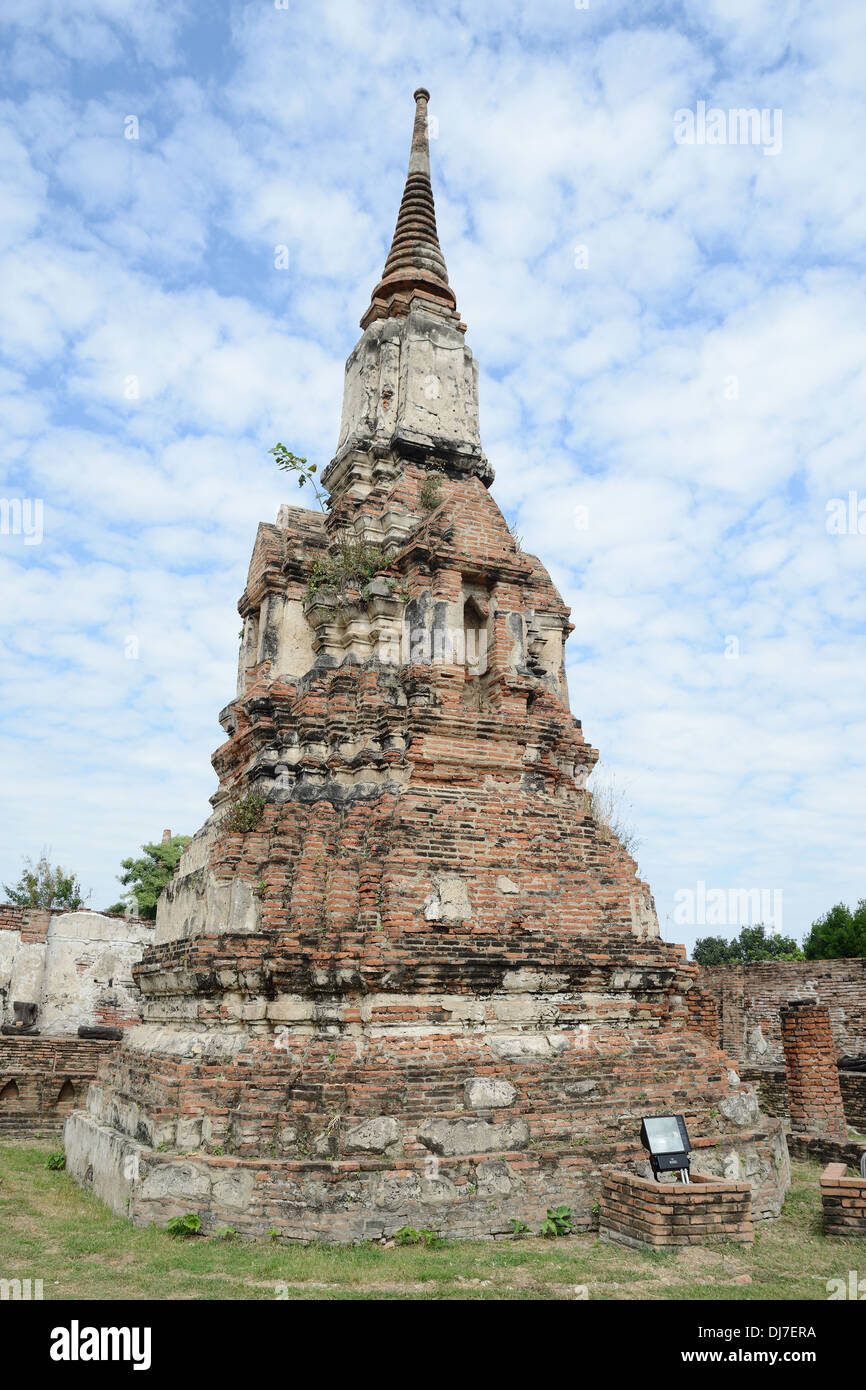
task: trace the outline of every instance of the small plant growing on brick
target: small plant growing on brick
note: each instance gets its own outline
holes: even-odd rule
[[[419,504],[424,511],[430,512],[436,509],[442,502],[441,489],[442,482],[441,475],[431,473],[424,481],[419,489],[418,498]]]
[[[53,1171],[60,1171],[65,1169],[66,1165],[66,1154],[62,1151],[50,1153],[46,1162],[46,1168]]]
[[[256,793],[249,793],[239,799],[234,804],[227,818],[226,823],[229,833],[238,833],[245,834],[256,828],[264,811],[265,801],[261,795]]]
[[[529,1233],[530,1228],[526,1223],[518,1219],[511,1219],[512,1232],[515,1237],[519,1238]]]
[[[284,471],[295,473],[299,487],[303,487],[309,482],[322,511],[326,510],[329,504],[329,499],[326,493],[320,489],[316,480],[317,464],[309,465],[305,457],[297,456],[281,443],[277,443],[269,452],[275,459],[279,468]]]
[[[238,1234],[235,1229],[229,1226],[225,1226],[214,1231],[214,1238],[224,1242],[228,1242],[238,1239]]]
[[[188,1238],[200,1234],[201,1230],[201,1217],[196,1213],[187,1213],[186,1215],[174,1217],[168,1221],[166,1228],[171,1236],[177,1238]]]
[[[422,1228],[418,1230],[408,1225],[404,1225],[395,1234],[394,1239],[397,1246],[409,1246],[422,1244],[429,1249],[436,1249],[443,1248],[446,1243],[439,1233],[429,1228]]]
[[[571,1208],[561,1205],[554,1208],[547,1209],[547,1216],[541,1226],[540,1233],[544,1238],[554,1238],[568,1235],[573,1229],[573,1224],[571,1218]]]
[[[335,546],[327,556],[314,562],[307,581],[307,597],[311,600],[320,588],[325,587],[341,591],[351,587],[360,588],[389,566],[394,553],[393,547],[386,547],[360,539],[350,533],[344,533],[337,538]]]

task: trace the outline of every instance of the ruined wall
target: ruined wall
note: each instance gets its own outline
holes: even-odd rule
[[[33,1003],[38,1007],[36,1027],[41,1036],[75,1035],[80,1026],[124,1027],[139,1021],[139,994],[131,973],[154,934],[153,924],[142,920],[111,917],[87,911],[52,914],[46,911],[2,905],[0,909],[0,1024],[14,1024],[14,1001]]]
[[[58,914],[2,904],[0,908],[0,1024],[11,1031],[0,1037],[0,1135],[59,1131],[66,1116],[85,1103],[88,1085],[95,1079],[100,1058],[117,1047],[117,1042],[78,1037],[79,1028],[126,1029],[140,1022],[140,994],[131,972],[154,934],[153,923],[83,911]],[[34,1004],[37,1010],[32,1032],[12,1034],[17,1022],[14,1003]]]
[[[724,1049],[742,1063],[766,1066],[782,1066],[784,1061],[779,1018],[780,1008],[794,998],[815,998],[828,1008],[838,1057],[866,1055],[866,958],[799,962],[757,962],[747,965],[701,967],[698,976],[698,987],[713,999],[719,1016],[718,1042]]]
[[[100,1058],[117,1048],[117,1043],[105,1041],[33,1036],[8,1037],[0,1037],[0,1138],[37,1131],[48,1133],[59,1132],[67,1116],[85,1103],[89,1084],[95,1079]]]

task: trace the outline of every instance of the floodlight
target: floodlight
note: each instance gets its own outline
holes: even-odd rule
[[[641,1143],[649,1152],[653,1172],[658,1182],[660,1172],[681,1172],[683,1182],[689,1182],[689,1153],[692,1147],[682,1115],[644,1116],[641,1126]]]

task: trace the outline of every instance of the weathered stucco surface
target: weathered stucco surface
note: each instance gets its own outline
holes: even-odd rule
[[[138,991],[131,972],[154,935],[153,926],[140,921],[88,912],[29,915],[24,923],[17,918],[14,909],[0,909],[0,1023],[14,1023],[14,1001],[35,1003],[38,1007],[37,1026],[43,1036],[75,1035],[79,1026],[112,1025],[138,1017]],[[34,931],[32,917],[45,918]]]

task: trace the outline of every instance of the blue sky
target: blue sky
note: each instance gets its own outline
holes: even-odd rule
[[[385,258],[405,175],[416,85],[431,88],[433,176],[441,243],[481,375],[481,426],[498,502],[573,605],[569,674],[573,711],[629,802],[665,936],[678,940],[739,927],[673,923],[677,892],[709,888],[781,891],[784,931],[797,934],[832,903],[864,896],[866,533],[827,531],[828,502],[866,495],[864,104],[865,9],[860,5],[708,0],[674,4],[461,4],[252,2],[220,5],[98,0],[5,0],[0,21],[3,88],[0,117],[0,499],[42,500],[45,537],[35,546],[10,521],[0,536],[2,883],[43,847],[78,873],[96,908],[116,900],[118,861],[167,827],[191,833],[204,820],[215,781],[208,758],[223,738],[215,716],[233,694],[240,596],[257,523],[297,498],[266,452],[278,438],[323,467],[336,445],[344,361]],[[781,111],[782,150],[767,156],[760,144],[677,144],[674,113],[707,106]],[[275,268],[275,247],[288,247],[288,269]]]

